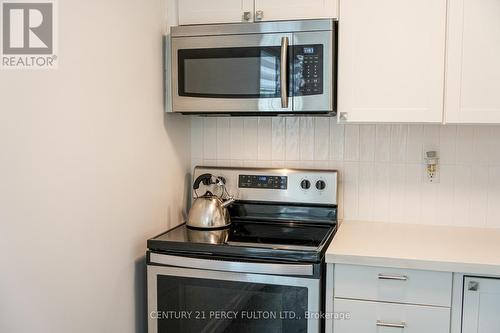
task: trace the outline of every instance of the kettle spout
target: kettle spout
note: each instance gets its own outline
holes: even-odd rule
[[[232,204],[236,201],[233,197],[231,197],[225,201],[220,205],[224,208]]]

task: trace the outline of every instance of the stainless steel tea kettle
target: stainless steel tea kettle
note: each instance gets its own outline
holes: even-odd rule
[[[187,226],[192,228],[203,229],[215,229],[228,227],[231,223],[230,217],[227,208],[230,205],[236,200],[227,193],[225,181],[222,177],[216,177],[211,174],[201,174],[195,181],[193,185],[193,189],[196,196],[188,215]],[[202,181],[204,185],[214,185],[220,188],[221,192],[220,196],[215,195],[208,190],[204,195],[200,196],[196,192],[199,188]],[[225,195],[227,198],[223,199]]]

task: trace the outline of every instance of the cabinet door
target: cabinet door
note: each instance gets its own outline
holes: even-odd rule
[[[500,7],[500,0],[449,0],[448,18],[447,63],[445,114],[445,121],[452,123],[500,123]]]
[[[477,278],[467,277],[465,283],[463,305],[463,310],[462,333],[487,333],[500,332],[500,279]]]
[[[443,108],[446,14],[446,0],[340,0],[342,15],[339,27],[339,51],[338,106],[341,120],[357,122],[442,122]]]
[[[334,313],[340,318],[334,321],[334,333],[387,333],[391,332],[400,333],[449,333],[450,329],[450,308],[423,306],[398,304],[339,299],[334,299]]]
[[[179,24],[182,25],[201,24],[224,23],[228,23],[245,22],[244,12],[250,12],[248,19],[251,21],[253,20],[253,0],[181,0],[179,3]]]
[[[338,18],[338,0],[255,0],[255,8],[256,12],[261,11],[262,13],[261,20],[257,14],[256,20],[268,21],[283,20],[311,19],[332,18]]]

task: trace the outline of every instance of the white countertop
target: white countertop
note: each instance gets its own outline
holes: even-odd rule
[[[359,222],[349,221],[342,224],[326,253],[326,263],[337,263],[428,270],[452,272],[471,274],[500,275],[500,229],[493,229],[397,224],[370,222]]]

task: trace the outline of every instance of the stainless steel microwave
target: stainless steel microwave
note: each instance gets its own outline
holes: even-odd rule
[[[282,114],[325,114],[334,115],[336,107],[336,20],[305,20],[294,21],[212,25],[182,26],[172,28],[171,37],[172,110],[179,113],[192,114],[271,115]]]

